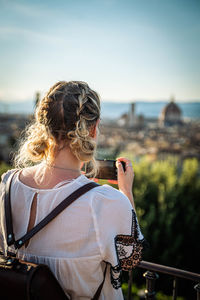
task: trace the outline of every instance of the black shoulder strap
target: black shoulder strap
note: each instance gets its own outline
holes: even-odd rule
[[[13,230],[12,214],[11,209],[10,194],[11,184],[13,177],[19,170],[17,170],[11,174],[6,182],[5,189],[5,218],[6,222],[7,236],[7,242],[8,246],[14,244],[15,240]]]
[[[7,242],[8,246],[14,244],[16,249],[18,249],[22,247],[25,243],[25,242],[31,238],[39,231],[45,226],[59,214],[74,201],[82,195],[89,191],[90,190],[100,185],[94,182],[91,182],[81,187],[75,191],[61,202],[54,210],[50,213],[39,223],[20,239],[16,241],[15,242],[15,238],[13,230],[12,215],[11,209],[10,194],[11,184],[14,174],[19,170],[17,170],[9,177],[6,183],[5,202],[5,215],[6,219],[7,237]],[[98,288],[92,300],[98,300],[105,281],[107,266],[107,262],[105,267],[103,280],[99,287]]]
[[[91,182],[83,186],[76,190],[70,195],[66,198],[51,212],[41,221],[27,233],[21,238],[16,241],[14,235],[13,231],[12,216],[10,198],[10,191],[11,183],[14,173],[9,178],[6,183],[5,205],[5,215],[6,219],[7,235],[7,242],[8,246],[14,244],[16,249],[18,249],[22,247],[25,243],[27,241],[31,238],[39,231],[45,226],[59,214],[67,207],[78,198],[90,190],[100,185],[94,182]]]
[[[106,261],[106,267],[105,267],[103,280],[99,287],[98,288],[93,298],[91,299],[94,300],[98,300],[100,296],[101,292],[102,289],[104,284],[106,275],[107,267],[108,263]]]

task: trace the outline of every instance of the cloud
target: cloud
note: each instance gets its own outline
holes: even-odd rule
[[[50,42],[48,43],[56,42],[60,42],[58,43],[64,42],[64,39],[56,35],[50,35],[45,33],[37,32],[32,30],[19,27],[7,26],[1,26],[0,29],[0,37],[7,38],[15,36],[18,37],[16,38],[23,37],[29,40],[35,40],[39,42]]]

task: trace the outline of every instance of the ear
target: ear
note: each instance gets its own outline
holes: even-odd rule
[[[97,138],[97,133],[98,127],[100,120],[101,119],[98,119],[95,125],[91,126],[90,132],[90,136],[94,138]]]

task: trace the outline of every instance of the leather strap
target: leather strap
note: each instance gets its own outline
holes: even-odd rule
[[[18,170],[17,170],[9,177],[6,183],[5,202],[5,215],[6,219],[7,237],[7,242],[8,246],[14,244],[16,249],[18,249],[22,247],[26,241],[27,241],[31,238],[39,231],[45,226],[59,214],[67,207],[78,198],[90,190],[100,185],[94,182],[91,182],[81,187],[75,191],[61,202],[54,210],[50,213],[39,223],[20,239],[16,241],[15,240],[13,229],[12,215],[11,206],[10,196],[12,179]],[[106,265],[104,272],[104,277],[102,282],[98,288],[92,300],[98,300],[105,281],[106,274],[108,262]]]
[[[101,290],[102,290],[106,275],[107,267],[108,263],[106,263],[106,266],[104,272],[104,277],[102,282],[98,288],[93,298],[91,299],[94,300],[98,300],[100,296],[101,292]]]
[[[7,242],[8,246],[14,244],[15,248],[18,249],[22,247],[25,243],[27,241],[31,238],[39,231],[51,221],[58,215],[67,207],[78,198],[90,190],[98,186],[99,186],[96,182],[91,182],[81,187],[75,191],[61,202],[60,204],[41,221],[27,233],[22,237],[16,241],[15,240],[14,232],[13,231],[13,227],[12,216],[10,198],[10,190],[12,179],[14,175],[17,172],[14,172],[9,178],[6,183],[5,205],[5,215],[6,219],[7,235]]]
[[[5,205],[4,203],[6,224],[7,234],[7,245],[9,246],[15,243],[15,239],[13,231],[12,213],[11,208],[10,196],[11,190],[10,192],[11,186],[11,184],[13,177],[19,170],[17,170],[11,174],[6,182],[5,189]]]

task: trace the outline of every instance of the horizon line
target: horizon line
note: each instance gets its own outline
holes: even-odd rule
[[[127,100],[117,99],[108,99],[102,98],[100,97],[101,102],[105,102],[120,103],[129,103],[146,102],[169,102],[172,100],[168,98],[164,99],[143,99],[133,99]],[[1,100],[0,98],[0,104],[13,104],[30,102],[34,103],[35,99],[17,100]],[[174,102],[177,103],[196,103],[200,102],[200,97],[198,100],[198,98],[196,99],[183,99],[185,100],[178,99],[174,99]]]

